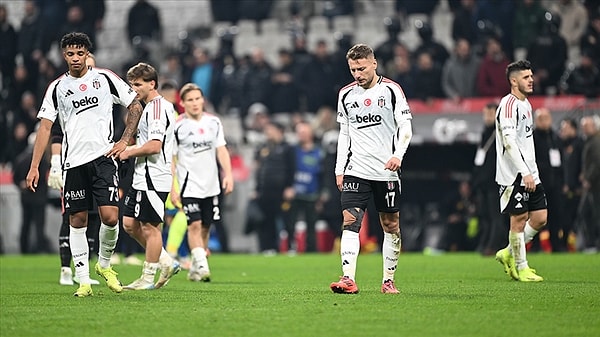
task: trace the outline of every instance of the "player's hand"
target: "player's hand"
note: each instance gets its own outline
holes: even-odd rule
[[[401,166],[401,161],[399,158],[395,157],[391,157],[387,162],[384,168],[384,169],[392,171],[394,171],[394,172],[399,170]]]
[[[122,140],[117,141],[119,142],[114,143],[113,147],[105,156],[107,157],[118,158],[121,153],[127,148],[127,143]]]
[[[125,161],[129,159],[130,157],[129,152],[127,149],[125,150],[118,155],[118,157],[121,161]]]
[[[171,201],[174,206],[178,208],[180,208],[182,207],[179,193],[174,189],[172,189],[170,195]]]
[[[36,168],[30,168],[30,169],[27,175],[26,180],[27,188],[32,191],[35,192],[38,185],[39,175],[39,170]]]
[[[339,191],[342,191],[343,185],[343,181],[344,175],[336,175],[336,184],[337,186]]]
[[[525,186],[525,191],[528,192],[534,192],[536,188],[535,182],[532,175],[530,174],[527,175],[523,177],[523,182]]]
[[[234,185],[234,181],[232,176],[224,176],[222,182],[222,188],[225,195],[229,194],[233,191]]]
[[[62,189],[64,185],[62,177],[62,170],[60,160],[60,155],[56,154],[52,155],[51,162],[51,166],[48,178],[48,186],[54,189],[58,190]]]

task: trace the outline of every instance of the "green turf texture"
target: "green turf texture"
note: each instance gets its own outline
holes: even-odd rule
[[[265,257],[261,255],[215,255],[210,256],[212,283],[193,283],[186,280],[186,270],[176,275],[165,288],[151,291],[125,291],[120,294],[113,293],[103,284],[94,287],[94,297],[76,298],[71,295],[77,286],[59,286],[59,257],[54,255],[34,256],[0,256],[0,336],[199,336],[333,336],[337,337],[360,336],[526,336],[600,336],[600,255],[566,254],[529,254],[529,262],[546,280],[541,283],[523,283],[510,280],[493,257],[482,257],[474,253],[429,256],[413,253],[402,253],[395,279],[401,295],[380,294],[382,261],[379,254],[359,255],[357,278],[360,293],[356,295],[333,294],[328,286],[340,276],[339,256],[332,254]],[[130,282],[139,276],[142,267],[118,265],[115,269],[123,283]]]

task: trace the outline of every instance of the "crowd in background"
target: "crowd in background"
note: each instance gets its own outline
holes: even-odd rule
[[[182,39],[158,60],[149,46],[153,42],[168,45],[162,40],[164,19],[151,1],[137,0],[127,14],[126,35],[133,51],[131,59],[124,62],[122,69],[112,69],[123,76],[129,67],[141,61],[152,61],[158,68],[162,87],[175,89],[187,82],[198,84],[209,101],[209,111],[238,117],[244,133],[243,140],[256,149],[255,160],[263,165],[274,165],[278,173],[283,161],[264,156],[265,150],[288,141],[277,134],[291,134],[290,150],[299,158],[315,156],[324,165],[312,173],[319,175],[320,187],[303,196],[304,200],[287,206],[310,207],[332,223],[337,231],[341,211],[335,200],[337,190],[332,179],[322,179],[323,172],[333,171],[336,136],[335,110],[338,89],[352,81],[344,54],[354,42],[351,34],[339,34],[335,46],[322,39],[314,46],[307,46],[308,20],[313,16],[324,16],[331,20],[338,15],[356,15],[357,1],[334,0],[318,2],[291,0],[284,19],[292,47],[279,49],[277,65],[269,62],[264,51],[257,47],[242,55],[235,55],[236,34],[233,29],[221,34],[218,49],[210,50],[192,38]],[[597,2],[572,0],[541,1],[447,0],[453,15],[451,30],[453,46],[450,50],[434,38],[434,28],[432,19],[416,20],[415,25],[421,41],[416,49],[410,49],[399,38],[411,14],[422,14],[430,18],[439,0],[396,0],[393,5],[396,12],[382,20],[387,32],[386,40],[374,48],[378,63],[378,73],[400,83],[408,99],[448,98],[457,101],[471,97],[501,97],[509,91],[504,71],[510,61],[525,58],[531,60],[536,80],[535,95],[582,95],[596,99],[600,94],[600,13]],[[48,84],[66,70],[64,63],[54,63],[48,56],[50,49],[65,32],[84,31],[95,44],[97,33],[103,30],[105,0],[24,0],[24,17],[18,31],[9,24],[7,8],[0,4],[0,112],[0,164],[17,167],[18,156],[28,148],[28,138],[35,130],[40,101]],[[270,18],[276,1],[260,0],[210,0],[213,20],[235,24],[240,20],[255,20],[258,35],[261,21]],[[278,232],[259,233],[262,252],[277,249]],[[570,170],[556,187],[563,198],[571,194],[575,187],[563,190],[575,178]],[[480,245],[460,246],[454,242],[443,249],[483,249]],[[277,199],[262,202],[285,204],[291,197],[279,193]],[[281,187],[281,192],[297,183],[292,173]],[[304,137],[315,141],[307,151],[301,147]],[[462,200],[470,187],[461,186],[456,200]],[[551,239],[569,228],[556,230],[550,226]],[[554,186],[554,178],[541,176],[543,183]],[[450,222],[450,215],[456,212],[455,205],[444,211]],[[559,251],[566,249],[566,243],[554,243]],[[571,145],[556,145],[564,154]],[[578,127],[579,121],[567,122],[566,126]],[[258,169],[257,186],[262,187]],[[308,249],[316,250],[312,240]],[[475,208],[463,207],[473,213]],[[565,213],[556,217],[569,218]],[[566,240],[564,232],[559,238]],[[311,213],[302,216],[313,218]]]

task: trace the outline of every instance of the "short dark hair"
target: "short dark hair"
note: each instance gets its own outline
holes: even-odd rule
[[[485,108],[490,109],[496,110],[498,108],[498,104],[497,103],[492,101],[493,102],[488,102],[485,106]]]
[[[90,39],[87,34],[78,32],[71,32],[73,33],[68,33],[64,35],[61,39],[60,45],[63,50],[69,46],[83,47],[87,50],[89,50],[93,47]]]
[[[282,133],[286,132],[285,131],[285,126],[282,124],[278,122],[271,120],[267,123],[267,124],[272,126],[279,130]]]
[[[509,64],[506,69],[506,77],[510,85],[510,78],[513,73],[519,71],[527,70],[531,70],[531,63],[527,60],[520,60]]]
[[[165,82],[161,84],[160,89],[161,90],[171,90],[175,89],[176,90],[178,89],[176,83],[172,81],[168,80],[165,81]]]
[[[157,72],[154,67],[146,63],[141,62],[136,65],[130,68],[127,73],[127,80],[131,82],[136,79],[141,79],[146,82],[155,81],[154,89],[158,89],[158,76]]]
[[[370,57],[374,57],[374,53],[372,48],[364,44],[357,44],[352,47],[349,50],[346,55],[346,59],[348,60],[352,60],[365,59]]]
[[[574,130],[578,130],[578,124],[576,120],[577,119],[571,118],[565,118],[563,121],[567,124],[571,126]]]

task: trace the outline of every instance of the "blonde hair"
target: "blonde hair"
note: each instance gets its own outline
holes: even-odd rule
[[[373,49],[365,44],[357,44],[355,45],[349,49],[346,55],[346,59],[349,60],[367,59],[371,57],[374,57],[374,54]]]
[[[187,83],[183,85],[179,93],[181,100],[184,100],[186,95],[191,91],[196,90],[200,91],[201,95],[204,96],[204,94],[201,88],[197,85],[193,83]]]

